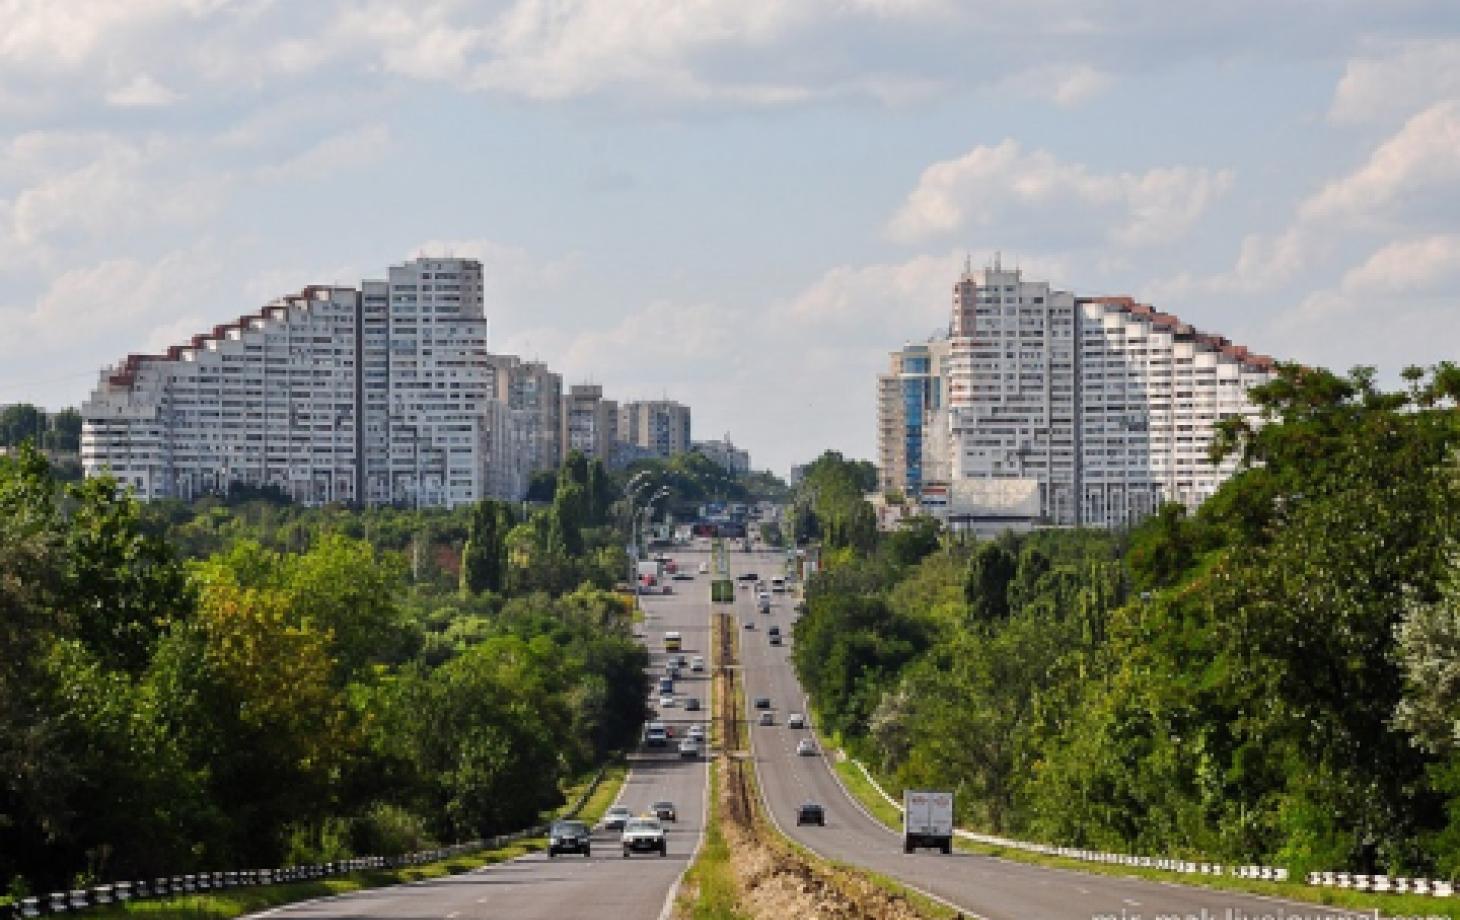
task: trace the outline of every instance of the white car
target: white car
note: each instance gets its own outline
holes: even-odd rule
[[[809,738],[804,738],[797,744],[796,753],[800,756],[815,756],[817,752],[814,742]]]
[[[687,737],[699,741],[703,741],[705,734],[705,730],[702,724],[692,724],[688,730]]]
[[[690,662],[690,670],[693,672],[703,672],[705,669],[705,660],[703,656],[695,655]]]
[[[794,729],[805,729],[805,718],[803,714],[799,713],[792,713],[787,716],[786,727]]]
[[[656,817],[636,817],[627,821],[623,828],[621,838],[623,857],[628,858],[633,852],[658,852],[661,857],[667,854],[666,838],[661,824]]]
[[[704,562],[700,562],[698,566],[698,572],[701,574],[705,574],[709,572],[708,564]]]
[[[675,697],[667,695],[660,697],[659,704],[661,709],[677,707],[677,701]]]

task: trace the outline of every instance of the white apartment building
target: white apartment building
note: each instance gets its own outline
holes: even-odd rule
[[[893,374],[879,376],[879,441],[884,489],[903,489],[955,525],[985,530],[1042,525],[1124,526],[1150,514],[1165,500],[1194,506],[1210,496],[1234,470],[1234,460],[1215,468],[1205,460],[1219,418],[1234,414],[1257,415],[1246,396],[1248,388],[1270,378],[1273,361],[1126,298],[1080,298],[996,264],[977,274],[967,267],[954,287],[946,361],[927,361],[917,345],[893,354]],[[928,399],[938,386],[926,378],[940,376],[945,397],[941,407]]]
[[[617,418],[617,437],[619,441],[642,449],[647,456],[665,459],[677,454],[688,452],[692,445],[690,408],[672,400],[628,401],[619,407]]]
[[[488,359],[481,264],[473,260],[423,258],[391,267],[386,281],[364,281],[359,289],[313,286],[157,355],[133,355],[103,373],[97,389],[83,407],[83,465],[89,476],[108,471],[143,498],[190,498],[206,492],[224,492],[235,483],[276,486],[299,502],[455,506],[489,496],[520,497],[513,461],[522,439],[508,404],[498,400],[496,371]]]

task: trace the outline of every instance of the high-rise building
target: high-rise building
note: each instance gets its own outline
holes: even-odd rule
[[[950,354],[949,339],[936,339],[925,343],[910,343],[891,354],[890,373],[878,376],[878,425],[880,486],[884,493],[898,492],[915,497],[920,495],[925,474],[924,459],[934,453],[924,447],[929,425],[945,407],[944,384],[948,378],[947,365]]]
[[[98,388],[83,408],[83,464],[88,474],[109,472],[144,498],[188,498],[242,484],[277,487],[299,502],[455,506],[489,496],[518,498],[524,484],[514,465],[523,448],[526,407],[514,416],[510,375],[505,392],[499,392],[498,367],[489,360],[480,263],[473,260],[421,258],[390,268],[387,281],[366,280],[359,289],[313,286],[157,355],[133,355],[102,374]]]
[[[573,384],[562,398],[561,423],[562,434],[560,440],[564,458],[575,450],[592,459],[598,459],[607,465],[612,462],[614,445],[618,428],[618,408],[615,402],[604,398],[601,386],[593,384]]]
[[[674,455],[688,452],[691,446],[691,413],[689,407],[671,400],[628,401],[619,408],[617,420],[617,437],[620,442],[642,449],[648,456],[666,459]]]
[[[562,378],[541,362],[524,360],[512,355],[491,355],[488,360],[494,370],[496,398],[511,411],[521,445],[518,460],[527,478],[534,472],[556,469],[562,459]]]
[[[1219,419],[1236,413],[1257,417],[1246,391],[1271,377],[1273,361],[1128,298],[1080,298],[996,264],[977,274],[967,267],[954,286],[949,338],[893,352],[893,372],[879,377],[879,449],[883,490],[901,490],[953,524],[983,529],[1035,525],[1123,526],[1152,513],[1164,500],[1198,505],[1234,471],[1235,459],[1214,467],[1205,459]]]

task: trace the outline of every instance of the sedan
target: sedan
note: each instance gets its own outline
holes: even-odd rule
[[[754,701],[754,707],[759,710],[767,710],[771,708],[771,700],[767,697],[757,697]]]
[[[705,730],[703,726],[699,724],[692,724],[688,730],[687,735],[688,739],[693,739],[697,741],[702,741],[705,735]]]
[[[796,750],[797,755],[804,756],[815,756],[817,752],[814,742],[808,738],[804,738],[798,742]]]
[[[613,806],[606,812],[601,825],[608,830],[622,830],[632,817],[632,812],[625,806]]]
[[[580,853],[585,856],[591,856],[590,832],[586,824],[578,821],[558,821],[550,825],[548,851],[549,857],[554,857],[560,853]]]
[[[737,576],[738,580],[746,582],[759,582],[759,574],[752,572],[747,572]]]
[[[673,708],[677,706],[677,701],[675,697],[667,695],[660,697],[659,706],[662,709]]]
[[[671,577],[675,581],[690,581],[694,579],[693,574],[686,572],[677,572]]]
[[[667,844],[662,826],[657,818],[641,817],[629,819],[623,827],[621,838],[622,850],[624,858],[635,852],[658,852],[661,857],[667,855]]]
[[[701,707],[699,698],[693,697],[686,697],[684,704],[684,708],[688,711],[699,711]]]
[[[766,711],[760,714],[758,724],[762,726],[774,726],[774,716],[772,712]]]
[[[796,825],[814,824],[825,827],[825,816],[823,806],[814,802],[806,802],[798,807],[796,817]]]
[[[697,759],[700,755],[700,744],[693,738],[687,737],[679,743],[679,754],[682,759]]]
[[[677,814],[675,806],[672,802],[666,800],[655,802],[651,810],[660,821],[677,821]]]
[[[803,714],[799,713],[792,713],[788,716],[786,724],[788,728],[797,729],[801,729],[805,728],[805,718]]]

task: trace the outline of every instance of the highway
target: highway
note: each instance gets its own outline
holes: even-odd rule
[[[594,830],[591,858],[565,854],[550,859],[544,851],[454,877],[372,890],[267,911],[257,916],[283,916],[291,920],[364,920],[368,918],[409,918],[413,920],[486,920],[491,917],[554,920],[590,916],[659,919],[700,838],[705,818],[707,760],[682,761],[674,748],[631,755],[631,770],[618,801],[636,812],[647,810],[655,801],[667,799],[677,804],[678,822],[666,823],[668,856],[638,855],[624,860],[616,831]],[[664,673],[663,633],[669,629],[682,632],[685,656],[709,655],[708,576],[698,574],[693,581],[671,583],[676,593],[668,597],[644,596],[642,631],[651,653],[651,679]],[[709,667],[701,674],[686,673],[676,684],[677,695],[699,697],[704,708],[700,713],[686,712],[681,706],[665,710],[657,717],[673,727],[676,741],[694,720],[709,725]],[[708,554],[677,553],[693,570]],[[657,692],[651,705],[657,709]]]
[[[1241,920],[1245,918],[1355,918],[1373,915],[1174,884],[1048,868],[958,851],[946,856],[927,849],[904,855],[900,836],[870,816],[847,794],[824,756],[797,756],[796,743],[812,733],[785,728],[786,716],[793,711],[811,715],[789,659],[795,638],[776,648],[768,643],[766,628],[776,622],[786,634],[795,620],[790,595],[775,595],[770,615],[757,613],[752,592],[737,584],[735,614],[740,626],[742,664],[754,760],[764,798],[775,821],[787,834],[823,857],[873,870],[931,895],[964,912],[988,920],[1089,920],[1108,917],[1123,920],[1163,917],[1208,920]],[[732,573],[755,571],[765,580],[783,571],[784,553],[730,553]],[[826,808],[826,827],[794,825],[797,805],[812,800]],[[756,696],[770,697],[775,725],[759,727],[753,701]],[[756,623],[754,630],[742,628],[747,619]]]

